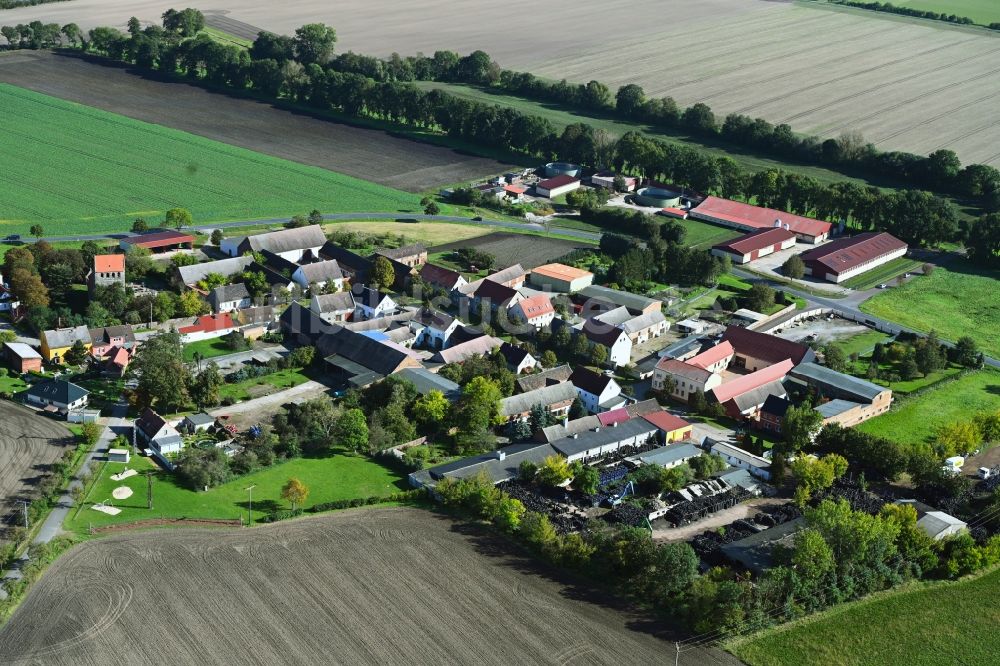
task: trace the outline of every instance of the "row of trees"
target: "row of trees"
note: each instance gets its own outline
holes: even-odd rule
[[[311,106],[384,119],[439,131],[485,146],[596,166],[611,165],[650,177],[665,179],[702,192],[717,192],[723,196],[755,200],[764,205],[834,220],[847,219],[864,229],[884,229],[914,244],[932,245],[955,238],[958,232],[955,210],[946,201],[921,191],[888,192],[847,182],[824,186],[809,177],[772,170],[750,174],[729,158],[718,158],[691,148],[669,144],[631,131],[619,139],[583,123],[569,125],[560,132],[546,119],[507,108],[459,98],[439,90],[425,92],[400,77],[373,78],[366,67],[349,66],[349,62],[368,62],[359,56],[341,57],[326,61],[314,55],[333,46],[328,27],[305,26],[292,38],[261,33],[251,50],[216,43],[204,35],[182,40],[179,33],[152,26],[128,35],[104,28],[92,30],[88,49],[147,68],[205,78],[214,84],[253,89],[270,96],[280,96]],[[423,75],[440,79],[480,80],[489,69],[489,58],[440,56],[420,66]],[[1000,192],[1000,175],[968,167],[959,172],[977,181],[965,189],[981,191],[995,181]]]
[[[963,167],[953,150],[938,150],[925,157],[903,152],[882,152],[857,133],[849,133],[835,139],[821,140],[815,137],[796,135],[787,124],[773,125],[765,120],[733,113],[720,121],[707,105],[700,102],[683,110],[672,98],[648,98],[642,88],[635,84],[623,85],[613,95],[610,88],[598,81],[573,85],[564,80],[555,82],[540,79],[529,73],[502,70],[485,52],[477,51],[463,57],[451,51],[438,51],[432,56],[401,57],[395,54],[387,61],[351,53],[339,55],[329,62],[330,67],[342,73],[359,75],[381,83],[395,83],[422,80],[465,83],[486,86],[520,96],[652,124],[712,139],[720,137],[732,144],[775,156],[836,167],[881,178],[889,178],[912,186],[976,198],[993,210],[1000,209],[1000,171],[990,166],[974,165]]]

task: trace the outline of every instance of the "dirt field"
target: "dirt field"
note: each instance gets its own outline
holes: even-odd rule
[[[672,656],[673,645],[629,628],[642,621],[578,599],[575,591],[523,570],[525,563],[496,552],[494,546],[429,512],[409,509],[354,510],[251,530],[168,530],[116,535],[80,545],[55,563],[0,633],[0,651],[6,663],[91,664],[320,663],[357,664],[619,664],[624,656],[633,664],[665,663]],[[697,652],[686,654],[686,664],[715,663]]]
[[[212,93],[192,85],[162,82],[131,74],[114,64],[99,64],[71,56],[21,51],[0,56],[0,81],[138,119],[186,131],[211,139],[409,191],[417,191],[503,171],[508,165],[484,158],[465,155],[449,149],[394,136],[385,132],[340,124],[278,109],[264,103]],[[7,18],[0,14],[0,24]]]
[[[433,253],[453,251],[465,247],[473,247],[493,255],[496,259],[496,267],[500,269],[519,263],[527,270],[552,261],[578,248],[593,249],[593,245],[567,240],[512,233],[498,232],[472,239],[445,244],[430,248],[429,252]]]
[[[589,10],[570,0],[539,4],[530,0],[511,0],[501,10],[445,0],[433,3],[384,0],[347,0],[333,4],[319,0],[291,0],[279,4],[266,0],[211,0],[200,8],[247,24],[289,34],[303,23],[320,20],[336,27],[339,49],[384,56],[451,49],[464,53],[483,48],[505,67],[531,71],[538,76],[584,82],[597,78],[612,87],[636,81],[652,96],[672,95],[682,105],[705,101],[721,116],[734,111],[790,124],[794,130],[834,137],[846,129],[858,129],[881,148],[926,153],[945,146],[954,149],[965,162],[1000,164],[1000,121],[994,111],[1000,96],[1000,37],[983,30],[956,29],[938,22],[905,20],[872,12],[835,11],[766,0],[614,0]],[[9,25],[35,20],[123,26],[131,14],[151,22],[173,3],[169,0],[76,0],[5,11],[1,20]],[[511,16],[531,17],[527,20],[503,20]]]
[[[0,401],[0,515],[3,519],[5,529],[6,521],[17,517],[20,507],[14,501],[18,499],[29,499],[33,496],[32,489],[48,466],[59,459],[65,449],[73,443],[71,433],[58,422],[35,413],[28,408],[5,401]],[[0,544],[3,540],[3,533],[0,529]]]

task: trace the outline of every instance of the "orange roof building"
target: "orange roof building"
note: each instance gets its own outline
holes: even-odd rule
[[[119,283],[123,288],[125,284],[125,254],[107,254],[105,255],[94,255],[93,264],[87,277],[88,283],[88,289],[92,295],[95,288],[99,286],[104,287]]]
[[[591,272],[559,263],[552,263],[533,268],[529,277],[530,283],[537,287],[563,292],[572,293],[592,285],[594,276]]]

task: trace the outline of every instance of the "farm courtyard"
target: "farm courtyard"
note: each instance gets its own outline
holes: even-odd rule
[[[0,632],[0,652],[7,663],[168,663],[181,665],[211,663],[474,664],[615,664],[626,654],[631,663],[664,663],[674,646],[633,628],[640,621],[581,598],[562,585],[524,570],[526,562],[506,554],[489,537],[456,525],[442,516],[414,509],[391,508],[346,511],[250,529],[214,530],[159,530],[121,534],[80,544],[54,563]],[[687,664],[715,664],[705,652],[687,653]],[[510,618],[531,618],[526,624],[512,623]]]
[[[1000,164],[1000,125],[989,122],[1000,94],[1000,41],[986,30],[956,28],[935,22],[907,20],[875,12],[830,10],[816,3],[768,2],[760,0],[645,0],[601,5],[601,14],[619,16],[608,21],[568,0],[540,4],[526,0],[514,0],[503,7],[503,16],[531,16],[528,21],[488,20],[493,8],[472,9],[456,2],[402,3],[385,0],[345,0],[334,5],[316,0],[293,0],[279,5],[263,0],[219,0],[205,14],[249,24],[248,35],[258,28],[288,34],[305,23],[321,21],[337,28],[339,50],[382,56],[451,49],[464,54],[481,48],[506,68],[527,71],[544,78],[584,83],[594,78],[612,87],[634,82],[643,86],[648,97],[672,96],[683,106],[704,102],[721,118],[732,111],[790,125],[794,131],[832,137],[856,129],[879,148],[927,154],[940,147],[952,148],[965,163]],[[77,21],[84,29],[99,25],[123,26],[131,14],[143,21],[158,21],[170,0],[76,0],[4,11],[6,23]],[[963,0],[961,9],[939,1],[949,12],[976,11],[976,17],[989,17]]]

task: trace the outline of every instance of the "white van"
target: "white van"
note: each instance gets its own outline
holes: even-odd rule
[[[992,476],[992,470],[987,467],[980,467],[978,470],[978,477],[983,480],[988,479]]]

